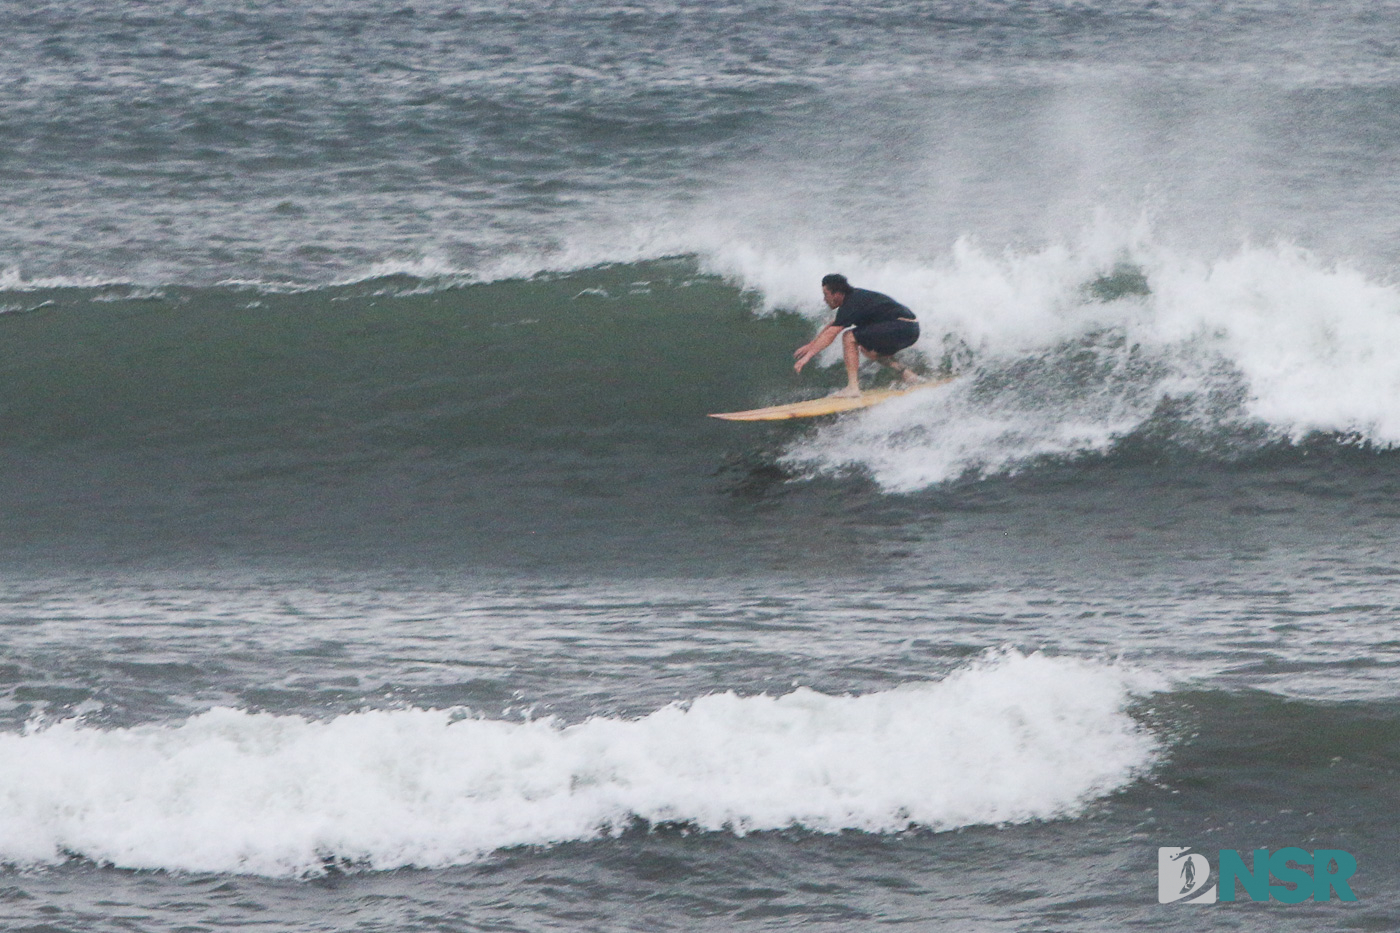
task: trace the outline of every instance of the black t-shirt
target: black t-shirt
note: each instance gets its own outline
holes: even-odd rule
[[[837,311],[833,324],[842,328],[863,326],[902,318],[913,319],[915,316],[910,309],[884,294],[865,289],[854,288],[843,300]]]

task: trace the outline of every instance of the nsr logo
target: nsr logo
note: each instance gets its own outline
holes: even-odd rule
[[[1272,898],[1283,903],[1294,904],[1312,898],[1318,901],[1329,901],[1334,890],[1340,901],[1358,900],[1347,881],[1357,869],[1356,858],[1343,850],[1319,849],[1312,853],[1297,847],[1282,848],[1271,854],[1265,849],[1253,850],[1252,865],[1247,866],[1238,850],[1220,850],[1218,884],[1207,887],[1212,867],[1205,855],[1191,852],[1191,847],[1163,847],[1158,850],[1159,902],[1212,903],[1219,901],[1236,901],[1237,882],[1252,901],[1266,901]]]

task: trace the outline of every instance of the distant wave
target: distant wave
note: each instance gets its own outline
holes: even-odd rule
[[[1023,822],[1075,814],[1087,801],[1126,785],[1152,766],[1159,743],[1124,711],[1141,678],[1111,665],[1009,652],[959,670],[944,680],[862,696],[829,696],[804,688],[780,697],[718,694],[668,706],[639,719],[595,718],[570,726],[551,719],[523,722],[476,719],[459,710],[372,711],[320,721],[218,708],[177,725],[101,730],[71,720],[0,741],[0,860],[21,864],[44,863],[75,855],[122,867],[290,875],[321,871],[328,862],[377,869],[462,863],[499,848],[587,839],[626,828],[636,819],[738,833],[799,827],[818,832],[879,831]]]

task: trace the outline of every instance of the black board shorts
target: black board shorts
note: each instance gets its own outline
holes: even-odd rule
[[[914,344],[920,337],[920,328],[916,321],[900,319],[880,322],[854,327],[855,340],[862,347],[880,356],[889,356]]]

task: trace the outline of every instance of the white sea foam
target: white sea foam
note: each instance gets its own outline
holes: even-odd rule
[[[17,864],[45,864],[70,853],[125,867],[295,875],[320,870],[328,858],[379,869],[463,863],[502,847],[594,838],[643,819],[739,833],[798,826],[822,832],[1000,824],[1075,814],[1089,801],[1131,782],[1153,763],[1158,742],[1123,711],[1133,693],[1156,686],[1114,665],[1007,652],[977,662],[942,680],[861,696],[831,696],[804,689],[779,697],[718,694],[668,706],[639,719],[596,718],[568,726],[551,719],[522,722],[470,718],[453,710],[368,711],[323,721],[217,708],[180,724],[105,730],[70,721],[0,738],[0,859]]]
[[[1103,223],[1074,245],[1055,245],[1029,251],[990,252],[965,239],[936,261],[872,260],[858,255],[770,253],[743,243],[715,249],[708,266],[763,294],[767,306],[800,308],[819,321],[830,315],[814,297],[822,272],[843,270],[856,284],[891,293],[918,311],[925,332],[918,350],[937,364],[946,356],[968,376],[950,389],[869,410],[824,428],[789,451],[789,462],[818,470],[864,468],[890,490],[911,490],[965,475],[1013,472],[1041,457],[1103,452],[1170,406],[1204,435],[1224,435],[1248,427],[1255,438],[1297,441],[1313,433],[1340,434],[1383,446],[1400,445],[1400,358],[1386,349],[1400,344],[1400,289],[1287,244],[1245,245],[1210,260],[1153,240],[1146,224],[1125,228]],[[1126,269],[1145,278],[1149,292],[1095,293],[1092,283]],[[835,347],[822,362],[838,363]]]
[[[0,268],[0,292],[19,292],[69,288],[99,288],[130,284],[111,276],[87,275],[57,276],[30,276],[17,267]]]

